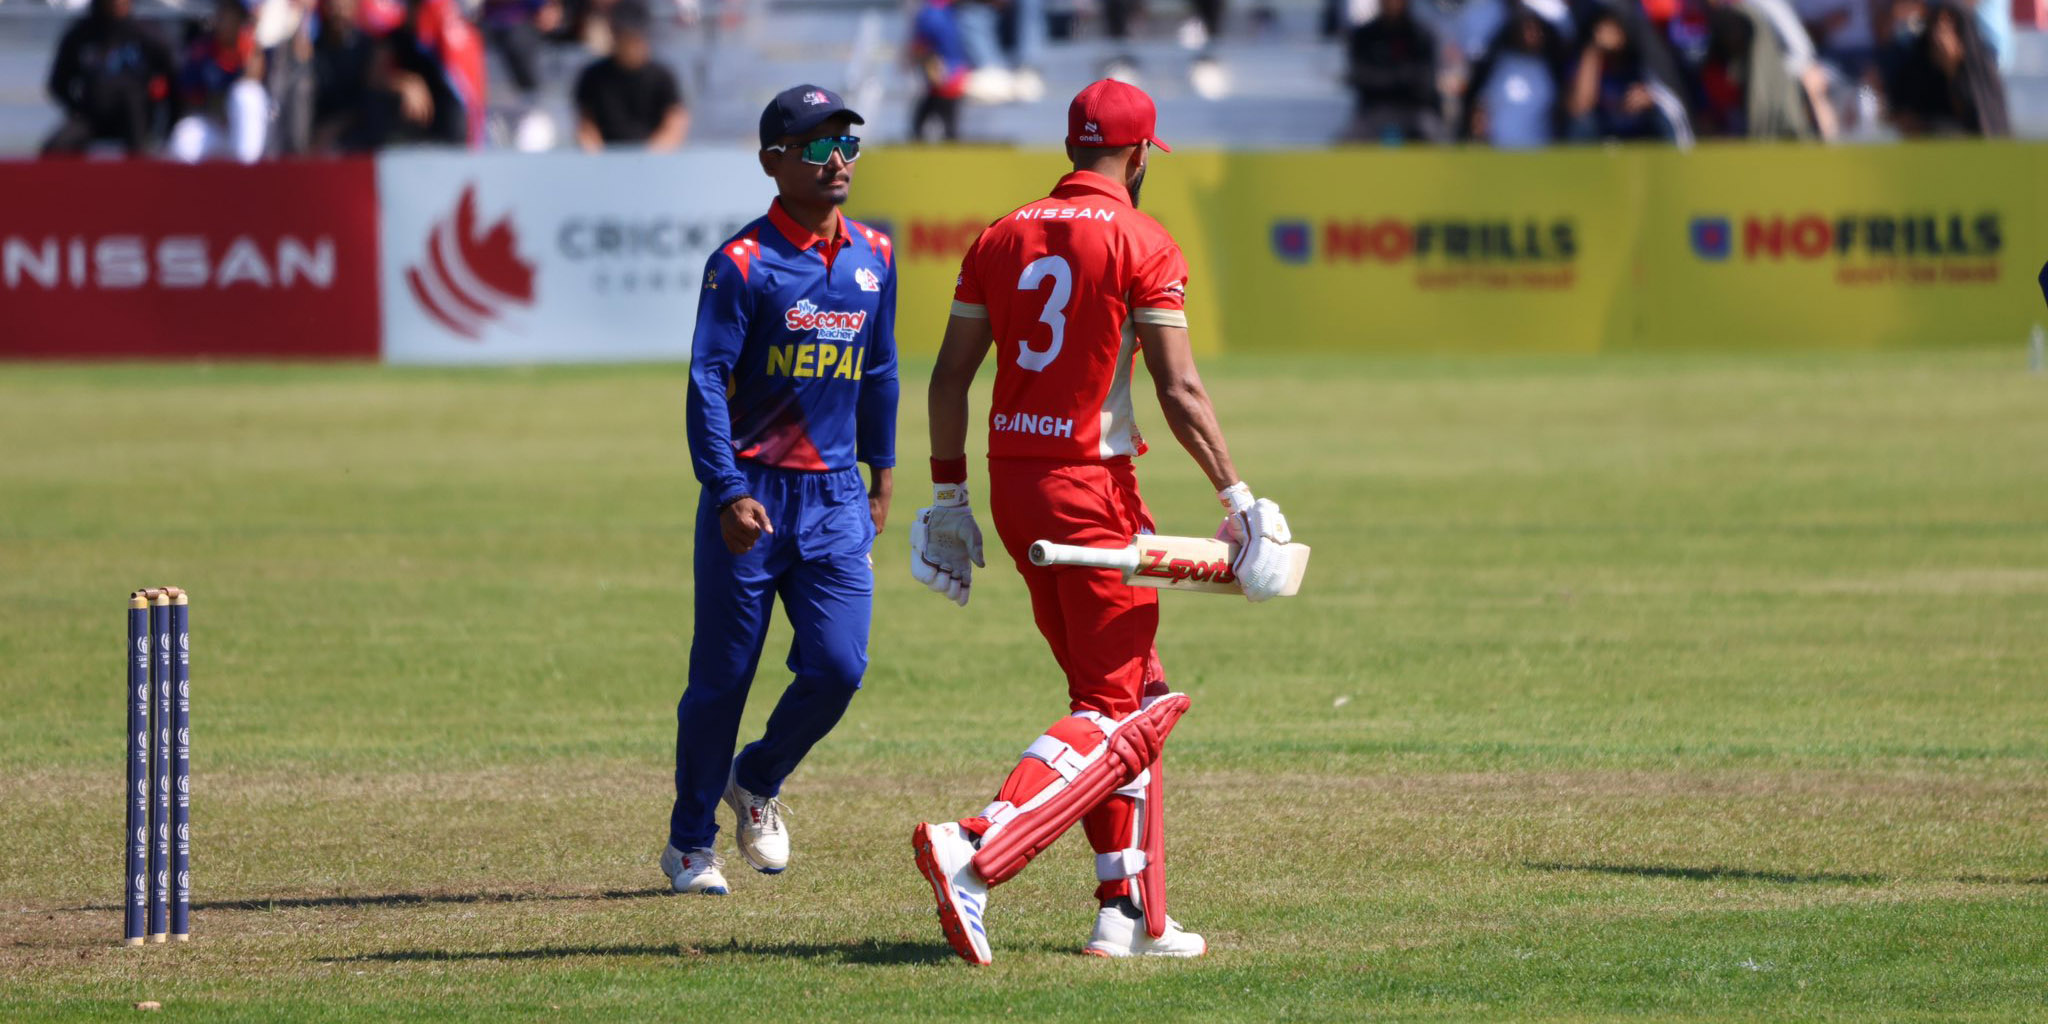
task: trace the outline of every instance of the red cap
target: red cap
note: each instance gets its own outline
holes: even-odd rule
[[[1077,147],[1118,148],[1148,142],[1165,152],[1171,152],[1170,147],[1156,137],[1156,108],[1150,97],[1137,87],[1112,79],[1103,79],[1088,86],[1075,97],[1070,106],[1067,142]]]

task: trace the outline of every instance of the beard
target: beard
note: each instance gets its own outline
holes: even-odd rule
[[[1140,204],[1140,197],[1146,174],[1150,167],[1140,169],[1135,179],[1128,183],[1128,189],[1132,206],[1136,209]]]

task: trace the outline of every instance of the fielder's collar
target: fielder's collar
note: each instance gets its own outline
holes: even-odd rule
[[[824,240],[789,215],[783,205],[779,196],[771,204],[769,220],[798,251],[807,251],[824,245]],[[835,209],[834,216],[836,228],[831,249],[836,250],[848,243],[848,228],[842,212]]]
[[[1099,195],[1132,206],[1128,189],[1123,184],[1103,175],[1090,171],[1080,170],[1071,172],[1060,179],[1051,194],[1053,198],[1072,199],[1087,195]]]

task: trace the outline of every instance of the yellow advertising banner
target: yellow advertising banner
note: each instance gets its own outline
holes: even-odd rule
[[[1799,349],[1967,344],[2019,339],[2043,313],[2034,273],[2048,253],[2048,145],[1954,142],[1864,147],[1712,145],[1685,152],[1659,147],[1571,148],[1529,153],[1439,149],[1154,154],[1141,205],[1176,235],[1190,263],[1189,316],[1197,347],[1279,351],[1562,352],[1657,349]],[[1061,154],[1042,150],[901,147],[864,156],[849,213],[891,233],[899,262],[899,341],[906,353],[931,353],[942,332],[961,255],[987,222],[1046,193],[1067,167]]]
[[[1212,216],[1232,297],[1224,327],[1228,346],[1266,349],[1428,352],[1451,351],[1596,351],[1628,318],[1627,292],[1645,181],[1627,155],[1593,148],[1526,153],[1413,149],[1375,152],[1252,153],[1229,156]]]
[[[1721,145],[1688,152],[1652,151],[1638,155],[1652,176],[1651,203],[1645,221],[1642,324],[1614,339],[1614,347],[1712,349],[1824,349],[1968,344],[2022,339],[2044,309],[2035,276],[2048,253],[2048,147],[2011,143],[1958,141],[1855,147]]]

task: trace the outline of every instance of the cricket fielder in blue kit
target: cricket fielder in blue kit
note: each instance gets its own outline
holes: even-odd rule
[[[805,84],[780,93],[761,115],[759,160],[780,191],[767,214],[721,245],[707,263],[696,324],[688,388],[687,431],[695,474],[702,485],[694,536],[695,619],[687,688],[678,705],[676,795],[662,867],[676,892],[728,893],[715,848],[717,804],[723,800],[737,815],[736,845],[744,861],[761,873],[780,873],[789,863],[789,837],[777,797],[784,780],[844,714],[865,672],[873,590],[870,548],[885,522],[891,495],[898,388],[894,332],[896,281],[888,236],[842,217],[860,141],[848,132],[863,119],[829,90]],[[738,728],[778,596],[796,634],[786,663],[794,676],[768,720],[764,735],[734,756]],[[871,467],[864,490],[856,461]]]

